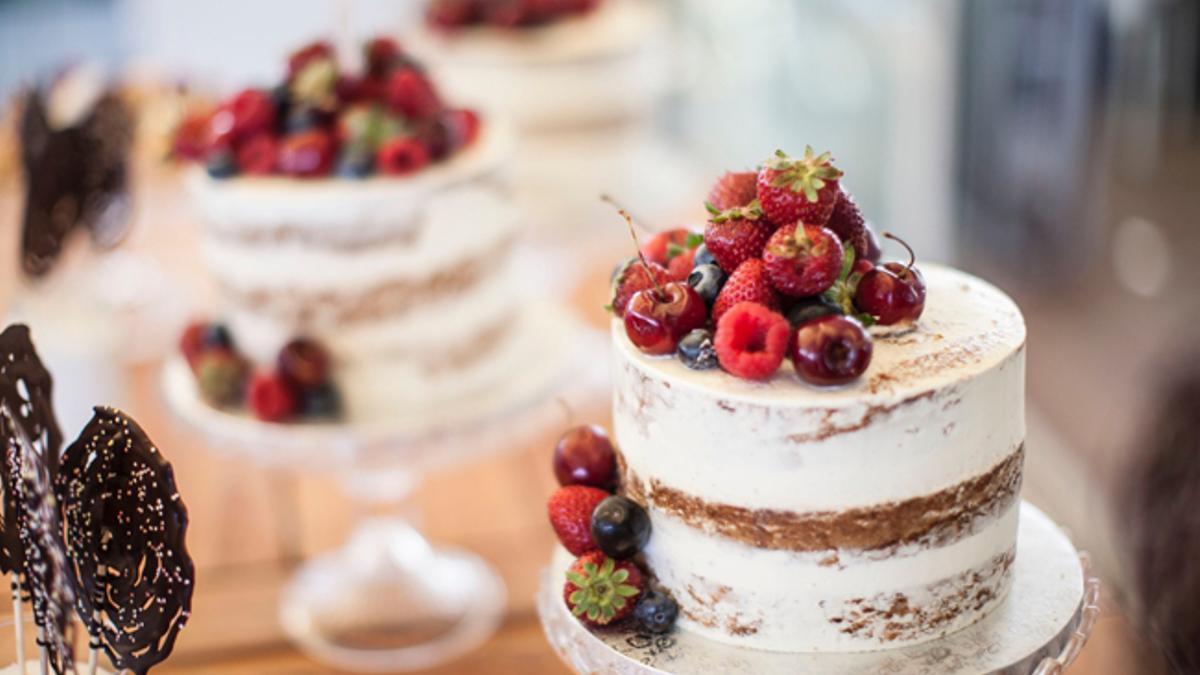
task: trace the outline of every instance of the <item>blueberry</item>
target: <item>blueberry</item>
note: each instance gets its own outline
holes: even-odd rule
[[[291,99],[290,90],[287,83],[282,83],[270,89],[268,94],[275,108],[276,114],[276,123],[277,127],[283,126],[286,122],[291,104]]]
[[[821,296],[807,298],[798,302],[788,309],[786,316],[790,324],[794,328],[808,321],[822,316],[833,315],[839,315],[843,313],[840,307]]]
[[[337,166],[337,175],[347,178],[364,178],[374,173],[375,161],[374,155],[366,151],[350,150],[340,156]]]
[[[674,624],[678,613],[678,606],[670,596],[655,590],[649,590],[642,595],[634,611],[634,616],[640,625],[646,630],[652,633],[664,633],[670,630]]]
[[[713,342],[713,337],[711,332],[705,329],[695,329],[686,334],[678,343],[677,352],[684,365],[691,369],[698,370],[712,369],[718,365],[718,359]]]
[[[341,398],[337,388],[331,383],[327,382],[317,387],[306,391],[301,395],[300,408],[301,414],[308,418],[338,418],[341,413]]]
[[[238,168],[236,163],[236,159],[232,151],[225,149],[220,149],[211,153],[206,161],[205,168],[209,176],[216,179],[223,179],[235,176],[238,172]]]
[[[201,336],[201,346],[203,350],[220,349],[234,351],[233,339],[228,329],[225,325],[217,323],[210,323],[205,326]]]
[[[641,506],[626,497],[615,495],[605,499],[597,505],[592,514],[591,531],[593,538],[600,550],[610,557],[618,559],[626,559],[639,552],[649,539],[651,526],[648,514]]]
[[[687,282],[707,304],[711,306],[725,283],[726,275],[716,264],[706,264],[694,268],[688,277]]]
[[[716,265],[715,259],[711,252],[707,248],[705,244],[702,243],[696,248],[693,259],[693,264],[694,268],[703,265]]]
[[[325,117],[321,112],[310,106],[302,105],[295,105],[288,111],[284,127],[286,134],[294,134],[322,127],[325,122]]]

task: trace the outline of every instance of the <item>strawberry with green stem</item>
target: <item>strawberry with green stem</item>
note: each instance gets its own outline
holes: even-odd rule
[[[567,572],[567,579],[564,589],[564,599],[572,614],[586,623],[596,626],[605,626],[624,618],[632,613],[645,587],[643,576],[639,568],[630,561],[617,561],[597,551],[578,558]]]
[[[758,201],[767,219],[778,227],[800,221],[810,225],[823,225],[829,220],[840,195],[839,180],[844,173],[832,164],[832,155],[826,152],[816,156],[811,146],[807,146],[804,155],[799,158],[793,158],[781,150],[777,150],[774,157],[765,161],[757,177],[757,191]]]

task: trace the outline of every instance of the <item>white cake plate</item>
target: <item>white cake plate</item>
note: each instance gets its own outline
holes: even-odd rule
[[[891,675],[925,675],[987,673],[1053,675],[1069,667],[1090,635],[1099,611],[1099,580],[1092,574],[1086,554],[1078,552],[1059,527],[1037,508],[1022,502],[1013,588],[1003,603],[980,622],[941,639],[914,646],[874,652],[814,654],[788,654],[741,648],[716,642],[681,629],[659,636],[639,631],[631,622],[609,630],[590,631],[571,615],[562,600],[562,581],[571,558],[559,548],[550,567],[542,572],[537,609],[547,638],[560,657],[578,673],[642,674],[687,673],[858,675],[864,673],[887,673]]]
[[[562,402],[588,396],[605,385],[606,368],[589,355],[603,352],[606,337],[583,326],[564,309],[551,305],[538,306],[524,313],[517,328],[525,357],[510,376],[487,391],[420,417],[403,416],[373,424],[325,423],[273,424],[212,408],[199,397],[193,377],[180,358],[166,365],[162,375],[163,392],[172,411],[207,438],[211,447],[240,455],[268,467],[338,475],[348,498],[364,503],[363,512],[390,512],[361,522],[344,547],[304,563],[283,592],[279,616],[285,633],[313,658],[350,671],[385,672],[430,668],[479,645],[496,629],[505,608],[505,586],[496,572],[478,556],[463,550],[432,546],[404,517],[403,503],[431,468],[519,446],[525,438],[563,420]]]

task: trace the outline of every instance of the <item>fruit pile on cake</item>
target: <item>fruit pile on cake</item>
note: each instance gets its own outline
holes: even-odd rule
[[[679,627],[732,645],[786,652],[866,651],[930,641],[976,622],[1001,603],[1012,583],[1024,448],[1024,323],[1019,310],[1005,294],[977,278],[937,265],[917,271],[912,260],[880,264],[874,237],[828,155],[808,151],[798,158],[779,153],[755,171],[725,174],[708,195],[711,217],[703,235],[672,230],[645,241],[638,258],[619,266],[613,282],[614,436],[607,456],[592,443],[566,443],[556,454],[556,474],[563,487],[550,501],[551,521],[565,549],[555,560],[566,572],[566,604],[589,624],[608,625],[634,609],[640,596],[622,586],[658,591],[654,604],[666,617],[676,607]],[[600,504],[620,498],[624,516],[616,520]],[[615,546],[607,539],[614,531],[637,546]]]
[[[219,289],[221,320],[194,324],[182,347],[207,401],[225,409],[246,406],[261,419],[274,421],[340,414],[350,420],[388,420],[401,412],[419,417],[423,411],[483,390],[506,376],[517,360],[513,327],[521,318],[509,260],[519,221],[501,179],[512,141],[503,127],[466,109],[449,106],[423,68],[389,39],[368,41],[361,74],[341,70],[329,45],[316,42],[290,55],[284,81],[271,89],[244,89],[213,110],[189,117],[177,131],[176,153],[204,163],[187,177],[194,200],[204,218],[204,259]]]
[[[511,117],[520,127],[528,129],[577,127],[643,117],[659,99],[668,81],[664,16],[650,3],[636,0],[430,0],[426,10],[426,22],[408,38],[414,52],[429,63],[448,92],[462,100],[477,102]]]

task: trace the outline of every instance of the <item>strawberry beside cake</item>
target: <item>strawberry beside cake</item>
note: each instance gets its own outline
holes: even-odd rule
[[[504,192],[504,169],[512,144],[504,127],[469,110],[448,106],[424,69],[389,40],[377,39],[366,44],[363,73],[339,70],[332,49],[320,42],[292,54],[284,82],[270,90],[249,89],[182,125],[175,150],[204,163],[187,177],[194,201],[204,220],[204,255],[222,301],[220,320],[195,324],[184,337],[183,348],[206,400],[221,407],[244,408],[268,421],[337,416],[371,422],[483,391],[510,371],[520,314],[510,258],[520,219]]]
[[[588,624],[630,611],[646,631],[681,629],[736,646],[786,652],[844,652],[886,649],[932,640],[975,623],[1003,601],[1012,583],[1024,452],[1024,322],[1018,307],[998,289],[967,274],[936,265],[917,267],[911,250],[903,261],[881,263],[874,234],[845,189],[829,154],[776,154],[755,171],[727,174],[708,196],[711,215],[701,243],[681,232],[664,235],[679,243],[657,252],[658,235],[615,273],[612,334],[614,358],[613,437],[598,429],[570,432],[555,451],[555,472],[564,491],[587,488],[594,508],[583,518],[557,494],[550,501],[550,520],[560,537],[583,530],[591,539],[572,537],[571,555],[592,557],[572,569],[567,605]],[[606,565],[605,558],[640,566],[638,594],[607,595],[621,566]]]

